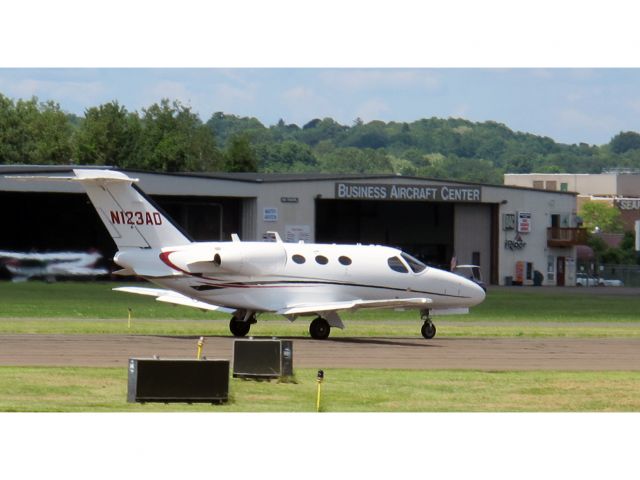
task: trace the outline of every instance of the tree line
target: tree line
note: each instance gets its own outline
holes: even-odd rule
[[[255,118],[216,112],[205,123],[188,105],[166,99],[133,113],[115,101],[86,109],[83,117],[65,113],[55,101],[13,100],[0,93],[0,164],[55,164],[110,165],[115,167],[167,172],[206,171],[295,173],[312,172],[368,174],[385,173],[497,184],[502,184],[504,173],[550,172],[596,173],[615,168],[640,169],[640,133],[620,131],[608,144],[597,146],[583,143],[570,145],[558,143],[550,138],[514,131],[496,121],[473,122],[462,119],[425,118],[412,122],[355,121],[350,125],[343,125],[330,118],[316,118],[301,126],[286,123],[283,119],[268,127]]]

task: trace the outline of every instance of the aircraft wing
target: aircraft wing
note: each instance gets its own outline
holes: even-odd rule
[[[235,310],[207,303],[193,299],[179,293],[169,290],[140,287],[118,287],[113,289],[115,291],[120,291],[156,297],[156,300],[162,302],[186,306],[213,311],[218,311],[226,313],[233,313]]]
[[[427,305],[433,301],[429,298],[424,297],[420,298],[396,299],[370,300],[355,300],[339,302],[333,302],[313,304],[307,304],[291,305],[278,311],[277,314],[288,315],[297,315],[307,313],[313,313],[344,310],[354,310],[362,308],[398,308],[409,307],[414,308]]]
[[[87,267],[71,266],[66,266],[63,264],[59,265],[55,265],[49,266],[49,269],[52,274],[67,275],[91,276],[104,275],[108,274],[110,272],[105,269],[99,269]]]

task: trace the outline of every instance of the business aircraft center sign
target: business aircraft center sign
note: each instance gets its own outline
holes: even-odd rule
[[[413,201],[465,202],[481,202],[481,187],[450,185],[421,185],[373,184],[335,183],[335,195],[337,199],[382,200]]]

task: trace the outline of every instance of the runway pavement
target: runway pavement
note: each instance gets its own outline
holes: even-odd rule
[[[338,338],[321,341],[300,337],[293,338],[294,368],[381,368],[428,369],[524,370],[640,370],[640,339],[586,339],[582,338],[556,339],[488,338],[437,338],[430,340],[419,338]],[[67,366],[125,366],[131,357],[195,358],[198,337],[186,337],[131,335],[27,335],[0,335],[0,365]],[[206,337],[203,353],[207,358],[232,359],[234,337]]]

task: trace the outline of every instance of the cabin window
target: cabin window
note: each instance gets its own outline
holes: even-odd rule
[[[349,257],[344,256],[340,256],[338,259],[339,263],[345,266],[351,265],[352,261]]]
[[[305,257],[301,255],[297,254],[296,254],[292,256],[292,259],[295,263],[300,264],[304,264],[306,261]]]
[[[328,258],[322,255],[317,255],[315,258],[315,259],[318,264],[325,265],[328,263]]]
[[[419,273],[423,271],[426,267],[427,266],[420,261],[408,254],[403,252],[401,255],[408,264],[411,269],[414,273]]]
[[[404,273],[408,273],[408,271],[406,267],[402,262],[399,257],[390,257],[388,260],[388,264],[391,269],[397,272]]]

